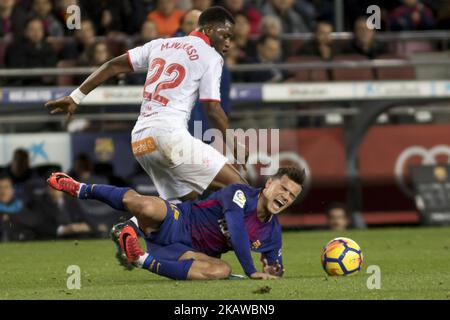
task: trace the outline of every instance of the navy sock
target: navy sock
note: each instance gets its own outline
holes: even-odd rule
[[[192,259],[186,260],[174,261],[159,259],[155,258],[150,255],[149,254],[143,264],[142,268],[146,269],[153,273],[170,278],[176,280],[186,280],[187,278],[188,272],[194,260]]]
[[[98,200],[107,204],[113,208],[117,210],[126,211],[123,202],[123,195],[131,188],[122,188],[109,185],[97,184],[81,184],[79,192],[79,199],[93,199]]]

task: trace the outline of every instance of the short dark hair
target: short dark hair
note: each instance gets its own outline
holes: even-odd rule
[[[273,179],[280,179],[285,175],[291,180],[300,185],[303,186],[304,182],[306,178],[306,173],[304,168],[294,167],[295,166],[292,166],[288,167],[280,167],[275,175],[272,176]]]
[[[228,21],[233,24],[235,23],[234,19],[230,12],[224,8],[220,6],[212,6],[207,9],[201,13],[198,23],[199,27],[203,27],[209,24],[219,23],[223,23],[224,24]]]

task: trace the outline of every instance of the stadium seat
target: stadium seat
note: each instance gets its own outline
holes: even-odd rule
[[[413,80],[416,78],[414,66],[402,66],[398,67],[376,68],[375,70],[376,78],[379,80]],[[392,54],[384,54],[386,55],[381,55],[376,58],[379,59],[388,59],[409,60],[405,57],[400,55]]]
[[[415,40],[413,41],[398,41],[396,44],[396,48],[395,50],[397,54],[404,55],[408,55],[412,53],[425,52],[431,52],[435,51],[434,45],[429,41],[423,41]]]
[[[309,81],[329,81],[329,70],[323,69],[304,69],[302,70],[298,70],[293,72],[293,77],[288,80],[298,82]],[[292,63],[299,63],[318,62],[323,61],[319,57],[311,56],[294,56],[289,58],[288,58],[287,62]]]
[[[346,81],[367,80],[374,80],[374,74],[372,68],[368,67],[359,67],[357,68],[333,68],[332,72],[332,76],[333,80],[340,81]],[[351,54],[347,55],[339,55],[334,58],[333,61],[346,61],[351,62],[368,60],[368,58],[364,56],[355,54]]]
[[[74,85],[74,79],[73,75],[59,75],[57,78],[57,82],[58,86],[70,86]],[[67,68],[74,67],[78,64],[76,60],[60,60],[57,65],[58,68]]]

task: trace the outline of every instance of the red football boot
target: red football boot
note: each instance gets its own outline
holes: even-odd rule
[[[69,176],[67,174],[59,172],[55,172],[57,173],[52,173],[52,175],[47,179],[47,183],[53,188],[59,191],[62,191],[72,196],[73,197],[78,197],[80,187],[80,183]]]

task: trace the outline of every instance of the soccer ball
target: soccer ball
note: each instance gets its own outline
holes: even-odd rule
[[[360,247],[356,242],[348,238],[340,237],[332,240],[322,249],[321,260],[323,268],[328,275],[335,276],[339,275],[340,276],[354,275],[360,270],[363,262],[363,255]]]

